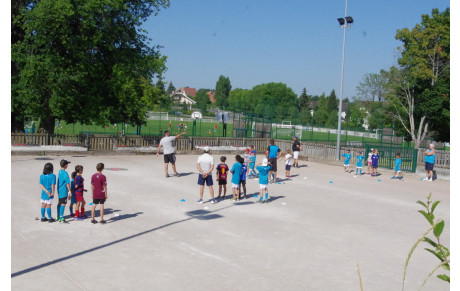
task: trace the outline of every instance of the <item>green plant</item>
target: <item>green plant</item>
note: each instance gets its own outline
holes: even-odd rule
[[[429,222],[430,226],[412,247],[406,259],[404,270],[402,290],[404,290],[404,285],[408,266],[410,258],[420,242],[424,242],[430,245],[431,248],[425,248],[425,250],[431,253],[441,261],[428,275],[423,282],[420,288],[421,290],[423,288],[429,278],[441,267],[450,272],[450,252],[448,248],[441,244],[440,237],[443,231],[445,224],[444,220],[439,219],[435,221],[434,210],[441,201],[436,201],[434,202],[430,201],[431,197],[431,192],[427,197],[427,202],[425,203],[419,200],[417,203],[423,206],[425,210],[418,210],[426,219]],[[450,276],[444,274],[440,274],[436,276],[442,280],[450,283]],[[428,234],[432,231],[435,238],[434,240],[428,237]]]

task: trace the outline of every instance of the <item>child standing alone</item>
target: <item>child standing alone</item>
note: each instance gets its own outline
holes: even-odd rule
[[[404,177],[400,176],[401,171],[401,167],[402,161],[400,153],[398,153],[397,152],[396,157],[394,164],[395,162],[394,174],[392,178],[390,179],[398,179],[402,180],[403,178]]]
[[[51,209],[52,201],[54,197],[56,184],[56,176],[53,172],[54,168],[51,163],[46,163],[44,166],[43,173],[40,177],[39,183],[41,190],[41,222],[52,222],[56,221],[52,218]],[[48,216],[48,220],[45,216],[45,211]]]
[[[290,150],[287,150],[287,154],[285,156],[285,162],[286,160],[285,169],[285,174],[286,178],[290,178],[290,170],[292,163],[292,155],[290,154]]]
[[[360,151],[359,152],[356,158],[357,160],[355,176],[358,175],[358,170],[359,172],[359,176],[363,175],[362,174],[363,160],[366,158],[361,154],[364,152]]]
[[[268,159],[264,158],[262,162],[262,164],[257,164],[259,165],[255,168],[259,171],[259,179],[260,197],[258,202],[262,203],[266,203],[268,199],[268,191],[269,173],[271,169],[271,165],[268,164]]]
[[[107,198],[108,198],[107,193],[107,183],[105,175],[101,174],[104,168],[104,163],[98,163],[96,167],[97,171],[92,177],[91,182],[93,197],[93,205],[91,211],[91,223],[95,224],[97,222],[95,219],[95,209],[97,204],[101,205],[100,206],[100,217],[101,215],[100,223],[104,224],[107,222],[103,219],[104,211],[104,204]]]

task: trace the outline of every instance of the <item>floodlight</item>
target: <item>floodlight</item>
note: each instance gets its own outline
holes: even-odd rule
[[[345,19],[343,18],[339,18],[337,19],[340,25],[344,25],[345,23]]]
[[[347,23],[348,24],[352,24],[353,22],[353,18],[349,16],[348,16],[346,17],[345,18],[345,19]]]

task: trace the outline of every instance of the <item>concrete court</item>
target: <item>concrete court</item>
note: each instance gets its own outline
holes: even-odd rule
[[[379,177],[364,176],[353,178],[353,174],[346,174],[342,167],[311,162],[301,162],[301,168],[291,170],[293,177],[278,184],[269,184],[270,203],[259,205],[254,197],[235,203],[230,201],[231,191],[229,186],[226,200],[213,205],[209,203],[197,204],[198,196],[196,155],[177,155],[177,168],[182,177],[164,178],[163,158],[152,155],[103,155],[97,156],[75,153],[64,156],[11,156],[11,163],[11,256],[12,290],[75,290],[360,290],[357,268],[359,263],[364,290],[401,290],[403,269],[406,256],[415,241],[428,228],[428,224],[418,211],[420,207],[415,201],[424,200],[431,191],[433,201],[441,200],[434,214],[447,222],[442,239],[447,247],[450,239],[450,182],[441,180],[429,183],[412,174],[407,174],[404,181],[389,180],[393,173],[384,169]],[[40,217],[40,202],[39,177],[46,162],[52,162],[57,175],[61,158],[70,159],[69,175],[76,164],[84,165],[85,188],[90,189],[90,179],[98,162],[103,162],[106,168],[126,168],[122,171],[104,170],[108,180],[108,200],[106,204],[106,225],[91,224],[89,219],[62,224],[36,221],[34,217]],[[422,248],[428,246],[420,244],[409,265],[405,290],[417,290],[427,275],[440,262]],[[423,290],[449,290],[449,285],[433,276]],[[258,180],[248,180],[248,192],[251,196],[259,190]],[[228,154],[227,164],[232,167],[234,154]],[[90,191],[84,195],[87,203],[91,202]],[[56,197],[51,212],[56,216]],[[284,178],[284,170],[279,172],[279,177]],[[220,155],[213,156],[217,164]],[[210,197],[205,189],[205,200]]]

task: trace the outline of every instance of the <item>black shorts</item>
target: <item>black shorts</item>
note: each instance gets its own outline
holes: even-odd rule
[[[171,154],[165,154],[164,157],[164,163],[168,163],[175,164],[176,158],[175,159],[175,154],[173,153]]]
[[[218,185],[227,185],[227,180],[218,180]]]
[[[270,171],[277,172],[277,158],[269,158],[269,161],[271,165],[271,167]]]
[[[65,197],[63,198],[59,198],[59,205],[66,204],[67,204],[67,199],[69,198]]]
[[[239,187],[240,185],[240,189],[242,185],[244,189],[246,185],[246,180],[240,180]]]
[[[432,163],[426,162],[425,166],[425,170],[432,171],[434,167],[434,163]]]
[[[93,203],[94,205],[98,204],[102,204],[103,205],[105,203],[106,199],[93,199]]]

